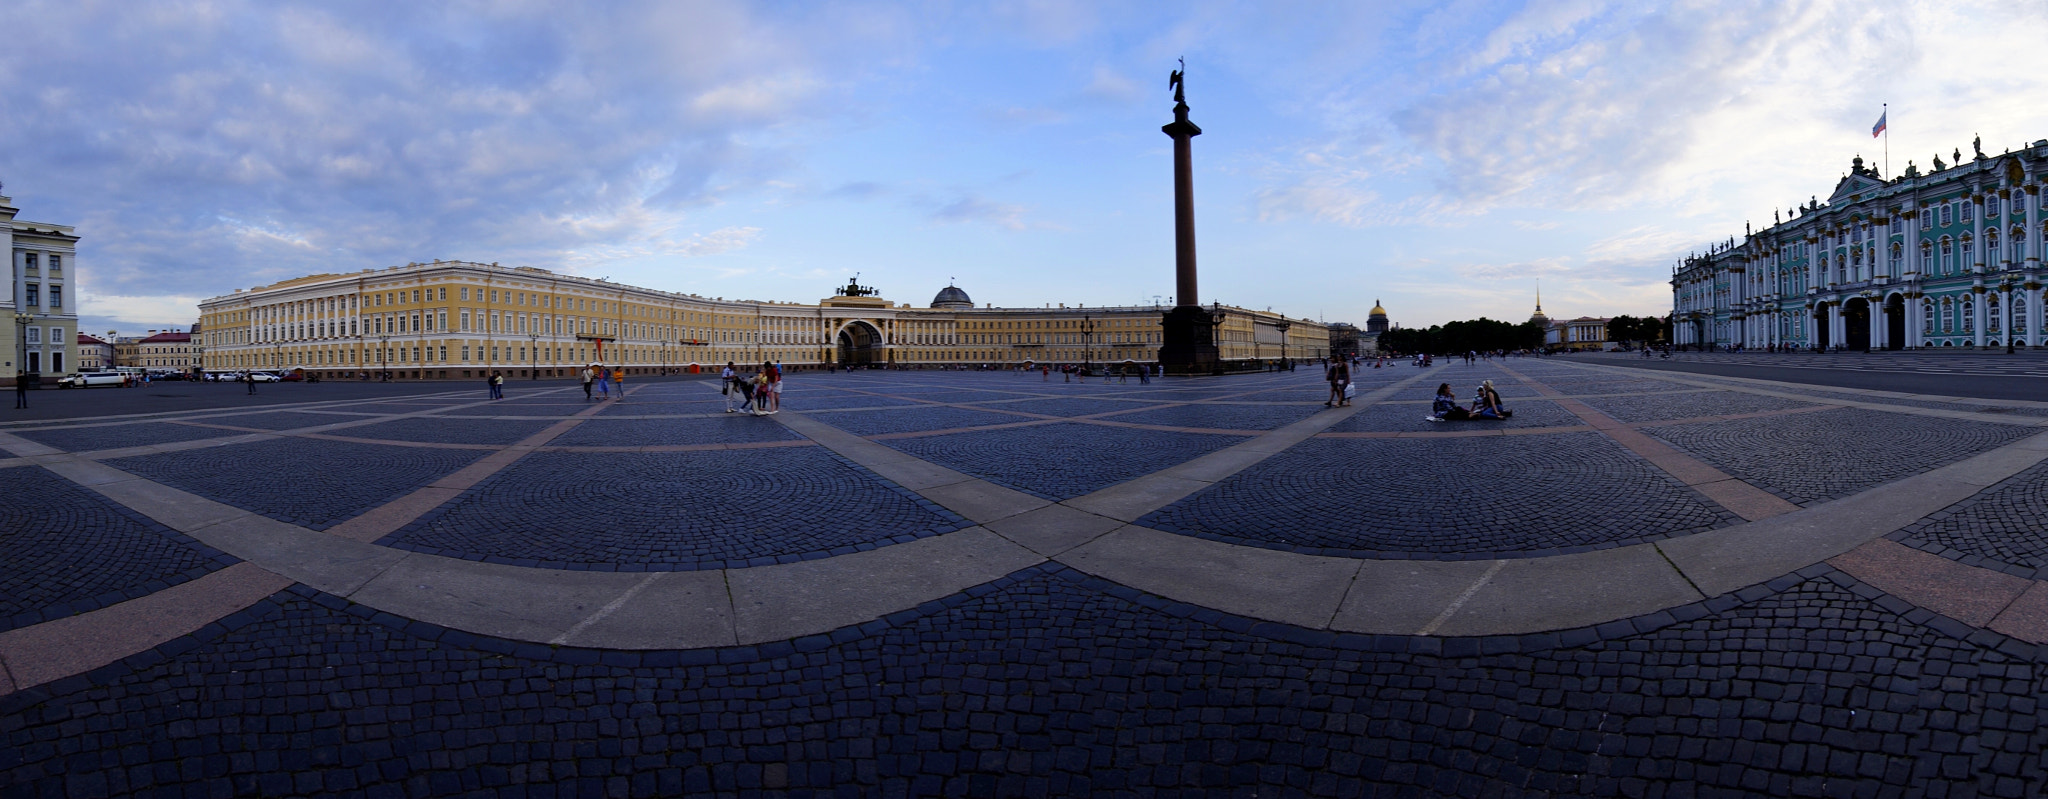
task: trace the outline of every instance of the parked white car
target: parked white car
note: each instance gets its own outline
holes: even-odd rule
[[[281,382],[282,378],[274,374],[262,372],[255,372],[250,375],[251,381],[259,383],[277,382]]]
[[[96,372],[76,374],[61,379],[58,383],[60,388],[83,388],[99,386],[120,387],[125,384],[125,376],[119,373],[111,372]]]

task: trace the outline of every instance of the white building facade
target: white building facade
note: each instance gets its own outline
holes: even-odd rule
[[[0,248],[10,254],[8,293],[0,299],[0,312],[5,314],[4,332],[0,332],[0,356],[0,380],[11,386],[18,372],[25,371],[49,381],[77,369],[75,335],[78,330],[76,247],[78,240],[72,227],[20,220],[10,197],[0,197]]]
[[[2041,190],[2048,173],[2048,139],[1993,157],[1979,152],[1968,163],[1942,164],[1925,175],[1910,164],[1904,174],[1889,181],[1857,159],[1826,202],[1812,201],[1770,227],[1684,259],[1672,273],[1674,342],[1683,346],[1875,349],[2041,347],[2048,331],[2042,305],[2042,249],[2047,239],[2048,194]]]

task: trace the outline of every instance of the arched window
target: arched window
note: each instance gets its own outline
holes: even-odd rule
[[[1997,294],[1989,294],[1986,298],[1987,323],[1986,328],[1989,332],[1996,333],[2002,331],[2002,323],[1999,304],[1999,298]]]
[[[2024,263],[2026,256],[2026,239],[2023,227],[2015,225],[2011,230],[2010,240],[2011,258],[2012,263],[2016,265]]]
[[[1939,330],[1936,324],[1935,302],[1924,298],[1919,301],[1922,306],[1923,313],[1922,328],[1924,333],[1931,333]]]
[[[2027,316],[2028,304],[2024,296],[2016,294],[2012,301],[2011,311],[2014,322],[2013,327],[2016,336],[2021,334],[2028,329]]]
[[[1944,332],[1949,332],[1955,330],[1955,308],[1953,302],[1949,299],[1943,299],[1941,302],[1941,324],[1940,329]]]
[[[1927,270],[1933,262],[1932,251],[1933,253],[1933,243],[1923,240],[1920,244],[1920,257],[1917,267],[1921,270]]]
[[[1892,242],[1890,250],[1890,267],[1888,275],[1893,277],[1900,276],[1903,268],[1902,263],[1904,248],[1902,243],[1896,242]]]
[[[1973,299],[1965,298],[1961,304],[1960,312],[1961,316],[1960,325],[1961,332],[1966,333],[1974,332],[1974,319],[1975,305]]]
[[[1974,271],[1974,240],[1970,234],[1966,233],[1960,237],[1960,254],[1959,265],[1961,270],[1968,271]]]
[[[1947,236],[1943,236],[1940,241],[1940,253],[1939,274],[1949,274],[1953,272],[1954,263],[1953,252],[1953,240]]]

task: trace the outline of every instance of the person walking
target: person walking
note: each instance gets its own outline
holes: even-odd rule
[[[615,399],[622,402],[626,393],[624,385],[625,376],[626,374],[622,366],[618,367],[614,367],[612,375],[614,386],[617,390]]]
[[[1326,407],[1334,406],[1341,407],[1350,405],[1345,393],[1350,381],[1350,372],[1348,366],[1341,360],[1330,361],[1326,371],[1326,376],[1331,388],[1330,401],[1325,402]]]
[[[596,387],[601,399],[611,399],[610,389],[611,383],[609,370],[600,363],[591,365],[596,372]]]
[[[493,400],[499,400],[503,398],[502,388],[503,382],[503,378],[501,373],[493,371],[487,379],[487,384],[489,392],[489,398]]]
[[[254,372],[245,372],[242,377],[243,380],[246,384],[247,389],[246,394],[253,395],[257,394]]]
[[[586,402],[592,401],[592,394],[593,384],[595,377],[591,369],[587,365],[580,373],[581,386],[586,398]]]
[[[15,381],[16,409],[28,409],[27,380],[27,373],[23,370],[18,370]]]

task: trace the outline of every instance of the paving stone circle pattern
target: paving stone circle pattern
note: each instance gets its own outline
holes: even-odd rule
[[[712,379],[630,379],[625,400],[587,402],[573,383],[512,383],[501,402],[466,384],[187,387],[214,400],[155,411],[141,392],[86,393],[64,418],[0,424],[0,796],[593,795],[2029,796],[2048,782],[2043,696],[2048,594],[2040,402],[1958,402],[1634,370],[1604,360],[1512,358],[1358,370],[1356,406],[1330,409],[1320,367],[1218,378],[1072,382],[1016,372],[793,373],[778,414],[731,413]],[[1687,574],[1650,605],[1617,594],[1605,616],[1536,590],[1525,601],[1572,609],[1571,620],[1467,635],[1500,586],[1642,562],[1682,571],[1688,550],[1802,517],[1896,519],[1836,551],[1720,587]],[[1422,422],[1438,382],[1468,401],[1480,380],[1492,380],[1517,416],[1502,422]],[[1865,510],[1858,492],[1932,476],[1943,480],[1894,499],[1908,508]],[[1920,564],[1902,579],[1883,563]]]

